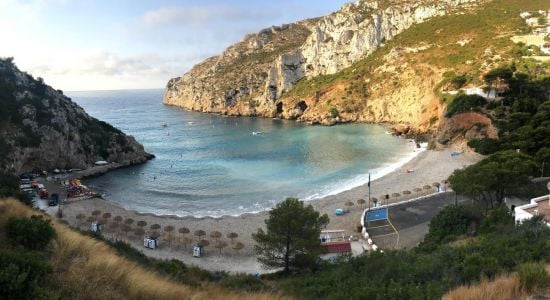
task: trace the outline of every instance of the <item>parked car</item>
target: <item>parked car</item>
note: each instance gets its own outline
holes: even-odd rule
[[[55,193],[53,193],[50,198],[49,202],[48,203],[49,206],[54,206],[58,205],[59,201],[59,195]]]

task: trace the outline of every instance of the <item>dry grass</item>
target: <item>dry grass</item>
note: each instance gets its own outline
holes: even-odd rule
[[[58,235],[48,249],[54,271],[52,280],[57,292],[64,299],[222,299],[282,299],[281,296],[264,293],[244,294],[225,290],[213,284],[206,284],[199,288],[194,288],[173,282],[166,278],[146,270],[135,263],[117,255],[109,246],[102,242],[89,237],[84,236],[57,222],[52,223]],[[19,217],[39,214],[15,200],[0,201],[0,229],[4,227],[6,220],[10,217]]]
[[[476,285],[458,287],[452,290],[442,297],[445,300],[496,300],[519,299],[525,299],[526,295],[522,291],[519,278],[516,273],[515,275],[498,277],[491,281],[485,279]]]

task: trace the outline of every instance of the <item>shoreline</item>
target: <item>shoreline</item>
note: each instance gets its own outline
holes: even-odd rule
[[[375,169],[369,170],[371,174],[371,183],[396,171],[406,164],[410,162],[423,152],[428,151],[427,147],[427,143],[420,143],[421,147],[417,149],[415,140],[406,139],[410,145],[401,157],[395,161],[384,163]],[[166,214],[150,212],[145,212],[126,207],[119,203],[108,198],[100,198],[130,212],[143,216],[151,216],[163,218],[169,218],[177,220],[196,219],[196,220],[209,219],[238,218],[242,216],[262,214],[267,212],[272,208],[256,211],[244,212],[236,214],[224,214],[216,216],[212,215],[197,216],[191,215]],[[299,199],[310,204],[316,201],[322,200],[328,197],[340,194],[368,184],[368,173],[358,175],[353,179],[348,180],[344,182],[345,186],[341,187],[335,183],[331,191],[322,193],[321,195],[315,194]],[[110,171],[108,170],[93,176],[83,177],[81,179],[87,179],[99,176]],[[361,178],[359,183],[348,183],[357,179],[355,178]],[[129,165],[124,167],[114,168],[110,170],[133,166]],[[285,199],[278,199],[281,201]]]
[[[236,232],[239,236],[236,240],[244,244],[245,248],[238,252],[231,249],[231,243],[221,254],[211,245],[207,251],[207,255],[198,259],[193,257],[189,245],[185,248],[176,241],[170,245],[163,242],[160,249],[150,250],[144,248],[140,238],[131,238],[135,235],[131,233],[126,236],[119,232],[112,232],[107,229],[104,234],[108,238],[125,240],[148,256],[166,259],[174,258],[210,271],[225,271],[250,273],[263,272],[253,253],[253,241],[251,235],[261,228],[265,228],[264,221],[268,214],[268,210],[256,213],[245,213],[238,216],[204,217],[165,215],[160,216],[149,213],[141,213],[125,209],[111,201],[95,198],[87,200],[70,203],[63,205],[64,219],[74,226],[81,227],[75,216],[80,213],[90,216],[92,211],[100,210],[102,214],[106,212],[111,213],[112,217],[120,216],[126,219],[131,218],[136,222],[143,221],[147,222],[146,230],[153,224],[158,224],[164,227],[170,225],[175,227],[174,235],[178,238],[183,237],[178,232],[178,228],[185,227],[192,231],[188,236],[196,240],[192,233],[196,230],[203,230],[207,232],[206,239],[210,239],[208,234],[213,231],[221,231],[224,237],[231,232]],[[451,156],[453,150],[449,148],[441,151],[426,150],[419,153],[413,158],[390,173],[378,179],[371,181],[371,197],[380,198],[381,194],[403,193],[402,191],[418,188],[447,179],[454,170],[474,163],[482,159],[481,155],[469,151],[456,156]],[[344,229],[346,235],[357,234],[356,229],[363,211],[357,203],[357,199],[367,199],[368,188],[367,183],[345,191],[314,200],[307,201],[307,205],[311,205],[321,213],[326,213],[331,220],[326,229]],[[419,193],[413,193],[406,197],[392,197],[387,203],[394,203],[437,192],[432,188],[428,190],[424,189]],[[350,210],[345,215],[337,217],[334,213],[337,208]],[[354,202],[352,206],[345,206],[347,201]]]

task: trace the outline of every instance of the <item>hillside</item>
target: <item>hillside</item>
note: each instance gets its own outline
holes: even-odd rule
[[[53,239],[45,245],[44,249],[37,249],[36,244],[29,244],[32,234],[36,235],[39,231],[28,230],[25,237],[14,241],[10,235],[10,221],[15,220],[28,220],[32,216],[41,216],[43,215],[15,200],[0,199],[0,237],[5,241],[0,247],[0,298],[5,299],[180,299],[283,299],[275,294],[236,292],[223,288],[217,284],[207,282],[207,273],[191,269],[171,261],[158,261],[156,271],[145,267],[120,255],[110,246],[89,236],[85,236],[54,220],[50,221],[55,233]],[[181,278],[185,279],[188,283],[182,285]],[[35,230],[38,224],[34,221]],[[159,274],[159,270],[163,270],[163,274]],[[192,280],[198,280],[191,285]]]
[[[303,24],[310,32],[303,43],[283,54],[272,52],[272,56],[263,56],[253,63],[265,67],[260,74],[250,67],[228,74],[211,67],[208,71],[197,67],[209,63],[214,65],[219,61],[228,61],[227,55],[210,58],[181,77],[170,80],[165,92],[164,103],[198,111],[250,116],[278,117],[328,125],[340,122],[364,122],[400,124],[417,132],[456,131],[468,131],[473,123],[468,123],[464,129],[444,122],[445,98],[441,91],[450,89],[449,84],[456,77],[465,78],[462,87],[483,87],[482,75],[489,70],[518,57],[518,53],[527,51],[510,40],[517,35],[527,33],[529,28],[519,14],[526,11],[548,10],[549,2],[537,0],[522,1],[504,0],[482,1],[359,1],[348,4],[335,13]],[[266,79],[257,81],[252,88],[241,80],[237,86],[229,81],[257,75],[261,75]],[[250,49],[246,58],[257,59],[254,55],[263,52]],[[490,136],[493,132],[472,134]],[[247,37],[263,36],[261,33]],[[218,84],[219,80],[228,84]]]
[[[98,120],[88,115],[83,109],[62,93],[45,84],[41,78],[35,79],[30,75],[19,70],[11,59],[0,59],[0,135],[0,170],[5,170],[17,174],[37,168],[44,170],[49,170],[55,168],[86,168],[91,166],[97,161],[102,160],[119,163],[125,165],[143,162],[152,158],[134,138],[125,134],[107,123]]]
[[[433,96],[427,98],[425,90],[429,91],[438,81],[437,77],[425,83],[410,79],[410,82],[421,83],[406,90],[408,100],[412,99],[414,103],[402,103],[405,96],[394,97],[386,102],[376,101],[386,96],[372,92],[391,83],[392,78],[369,78],[370,68],[363,68],[365,57],[376,56],[376,50],[404,32],[409,31],[417,25],[439,16],[463,14],[483,1],[468,0],[424,1],[411,1],[393,0],[389,1],[358,1],[345,5],[338,11],[322,18],[272,28],[244,38],[242,42],[228,48],[222,55],[208,59],[181,77],[170,80],[165,91],[164,103],[204,112],[214,112],[235,115],[255,115],[267,117],[278,117],[327,124],[346,121],[393,122],[410,123],[419,127],[425,114],[422,107],[438,105]],[[398,52],[387,58],[390,63],[406,67],[393,56],[400,56],[400,52],[418,52],[426,45],[414,45],[414,49],[394,49]],[[394,68],[383,68],[385,74],[402,73]],[[412,70],[407,70],[404,75],[421,75]],[[423,71],[432,72],[431,68],[425,67]],[[403,115],[403,107],[408,112]],[[273,48],[272,42],[279,46]]]

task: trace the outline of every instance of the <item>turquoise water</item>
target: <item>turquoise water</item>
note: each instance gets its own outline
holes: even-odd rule
[[[107,194],[106,198],[130,209],[159,214],[206,216],[235,215],[265,210],[289,196],[310,200],[348,189],[366,182],[369,170],[375,177],[386,173],[412,152],[412,143],[388,135],[384,127],[374,125],[354,124],[326,127],[304,125],[291,121],[256,118],[240,118],[190,112],[162,104],[162,90],[129,90],[117,91],[69,92],[68,95],[91,115],[107,122],[133,136],[144,145],[147,151],[156,155],[156,159],[145,164],[114,171],[86,182],[90,187]],[[251,132],[263,132],[256,135]]]

